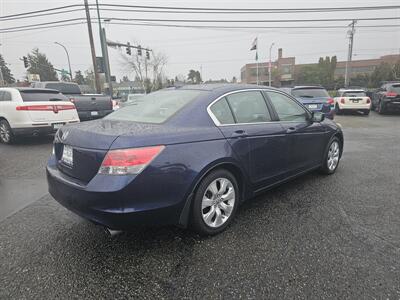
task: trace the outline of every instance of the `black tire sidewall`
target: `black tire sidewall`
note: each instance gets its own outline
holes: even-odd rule
[[[225,230],[230,224],[235,216],[240,199],[240,192],[237,181],[233,174],[228,171],[224,169],[218,169],[213,171],[207,175],[202,179],[195,192],[193,201],[192,205],[191,216],[191,225],[194,230],[201,235],[214,235],[219,233]],[[234,207],[230,216],[228,220],[221,226],[217,228],[213,228],[206,225],[202,217],[201,208],[203,196],[209,184],[217,178],[225,178],[231,181],[234,187],[235,191],[235,198],[236,196]]]

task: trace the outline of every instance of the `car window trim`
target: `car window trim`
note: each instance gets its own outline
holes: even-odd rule
[[[266,105],[269,113],[270,113],[271,118],[273,118],[274,114],[272,114],[270,108],[267,103],[266,98],[264,95],[263,91],[266,91],[270,89],[268,89],[263,88],[253,89],[249,88],[251,89],[242,89],[228,92],[218,97],[210,103],[207,107],[207,112],[212,120],[216,126],[221,127],[225,126],[250,125],[255,125],[272,123],[276,123],[278,121],[276,120],[266,121],[262,122],[242,123],[225,124],[221,124],[217,118],[213,113],[211,110],[211,106],[223,98],[235,93],[253,91],[259,91],[264,99]],[[231,110],[232,115],[234,116],[234,120],[236,121],[236,117],[235,117],[231,108],[228,100],[226,99],[227,102]]]

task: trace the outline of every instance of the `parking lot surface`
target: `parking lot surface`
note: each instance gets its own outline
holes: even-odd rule
[[[100,228],[79,218],[56,203],[46,191],[44,167],[51,150],[51,138],[31,139],[12,146],[0,145],[0,299],[140,298],[144,299],[211,298],[359,298],[400,299],[400,115],[382,116],[372,112],[369,117],[354,115],[339,116],[336,120],[342,124],[345,136],[344,154],[337,172],[331,176],[323,176],[314,172],[265,193],[241,206],[235,219],[227,231],[215,237],[201,238],[188,231],[171,227],[139,229],[110,238]]]

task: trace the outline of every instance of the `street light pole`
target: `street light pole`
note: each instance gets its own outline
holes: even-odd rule
[[[271,66],[272,62],[271,61],[271,57],[272,47],[274,46],[274,42],[270,45],[269,54],[269,64],[268,68],[269,80],[269,86],[271,86]]]
[[[69,54],[65,46],[62,44],[58,42],[53,42],[56,44],[61,46],[65,50],[67,57],[69,69],[70,78],[71,82],[73,80],[71,66],[70,61]]]

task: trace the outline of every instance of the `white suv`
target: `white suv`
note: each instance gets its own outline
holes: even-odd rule
[[[49,89],[19,88],[0,88],[0,142],[7,143],[12,143],[17,136],[34,136],[53,133],[59,128],[67,123],[79,122],[79,118],[75,106],[63,95],[58,91]]]

